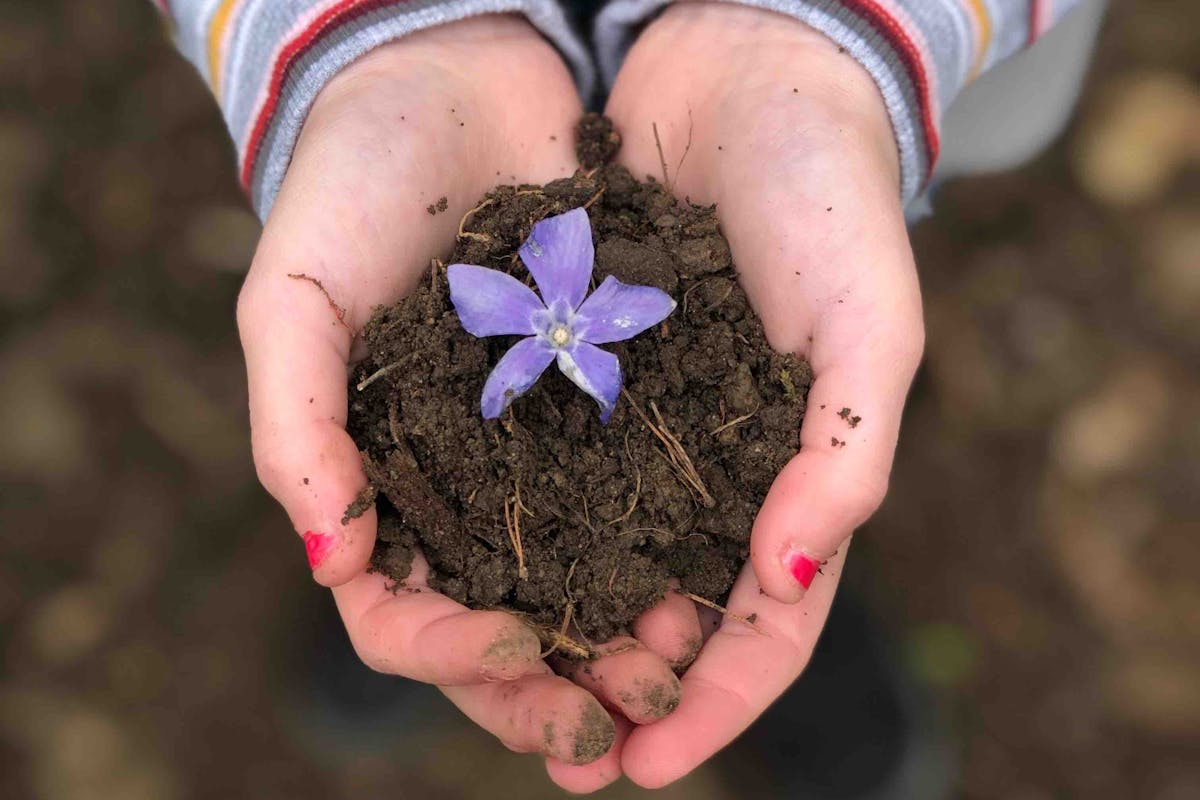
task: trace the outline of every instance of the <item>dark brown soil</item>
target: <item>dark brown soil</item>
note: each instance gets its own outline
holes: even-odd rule
[[[658,328],[610,348],[622,359],[626,388],[608,425],[601,425],[596,404],[553,367],[497,422],[481,419],[478,399],[487,374],[515,338],[476,339],[462,329],[449,301],[443,270],[437,268],[416,292],[392,307],[379,309],[362,334],[370,353],[350,377],[350,430],[363,453],[371,485],[379,490],[380,526],[373,567],[401,582],[418,545],[431,563],[431,586],[472,607],[513,609],[548,635],[568,621],[582,643],[603,641],[622,631],[666,592],[669,578],[678,578],[683,590],[722,603],[747,554],[752,521],[776,473],[795,452],[811,374],[805,362],[772,352],[739,284],[713,207],[680,206],[659,184],[638,182],[620,166],[606,166],[543,186],[496,187],[469,216],[450,261],[484,265],[529,277],[515,254],[536,220],[587,205],[596,244],[595,282],[610,274],[628,283],[658,286],[676,298],[679,308]],[[590,117],[580,129],[604,142],[581,145],[580,151],[599,152],[615,137],[610,128]],[[526,577],[521,576],[515,544],[519,540]],[[355,502],[358,513],[369,504],[369,492]]]

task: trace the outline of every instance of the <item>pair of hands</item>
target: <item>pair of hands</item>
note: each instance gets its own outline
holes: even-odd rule
[[[423,586],[428,567],[418,558],[408,584],[424,591],[392,594],[382,576],[365,572],[376,534],[373,510],[342,526],[342,512],[365,482],[355,446],[344,430],[353,339],[376,305],[391,303],[416,286],[433,256],[449,251],[460,216],[487,190],[500,181],[540,183],[574,173],[573,128],[582,108],[563,61],[524,19],[483,16],[415,34],[375,50],[325,87],[306,123],[239,301],[238,318],[248,369],[254,456],[260,478],[304,537],[316,581],[331,588],[356,651],[374,669],[436,684],[469,717],[516,751],[544,753],[551,779],[572,792],[593,791],[622,775],[651,788],[679,779],[734,738],[801,673],[827,616],[850,536],[884,497],[905,396],[924,346],[919,291],[898,194],[898,157],[882,99],[866,71],[819,34],[785,17],[738,6],[692,3],[671,7],[644,31],[621,70],[606,111],[625,138],[619,158],[637,176],[660,173],[652,122],[673,165],[691,138],[690,152],[673,179],[678,196],[716,204],[745,288],[775,349],[806,355],[816,374],[796,456],[777,477],[754,525],[750,557],[727,602],[733,612],[756,617],[766,636],[711,614],[672,592],[584,672],[540,661],[538,638],[513,617],[498,611],[473,611]],[[678,708],[666,718],[634,701],[649,685],[679,696]],[[797,554],[828,563],[807,592],[792,572]],[[347,314],[344,326],[312,284],[287,278],[300,271],[318,279]],[[431,218],[424,209],[445,195],[450,211]],[[845,406],[862,419],[852,430],[837,412]],[[670,669],[694,658],[680,682]]]

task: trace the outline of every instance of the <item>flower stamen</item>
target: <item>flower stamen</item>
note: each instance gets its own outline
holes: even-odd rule
[[[570,331],[566,325],[562,324],[558,324],[550,331],[549,338],[552,344],[558,347],[562,347],[569,343],[571,336]]]

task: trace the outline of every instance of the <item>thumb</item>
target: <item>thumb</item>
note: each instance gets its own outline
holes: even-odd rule
[[[924,337],[919,289],[906,232],[898,213],[865,215],[870,229],[854,233],[855,222],[839,232],[835,248],[795,239],[794,257],[785,264],[807,274],[823,268],[829,280],[776,280],[775,319],[766,319],[768,330],[781,318],[780,305],[808,309],[804,316],[811,320],[811,341],[786,330],[787,324],[774,325],[775,338],[792,351],[806,352],[814,374],[800,436],[800,451],[777,476],[756,519],[751,538],[751,561],[765,593],[782,602],[796,602],[816,578],[819,569],[879,507],[886,492],[906,396],[921,357]]]
[[[320,289],[310,281],[288,278],[288,266],[256,262],[238,300],[238,325],[247,364],[253,453],[259,479],[268,492],[284,507],[297,534],[302,538],[308,562],[317,581],[326,586],[339,586],[365,571],[374,545],[376,520],[373,503],[359,518],[342,520],[347,508],[366,484],[356,446],[345,430],[347,360],[352,336]]]

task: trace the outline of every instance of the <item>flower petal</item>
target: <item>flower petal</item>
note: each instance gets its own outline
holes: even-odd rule
[[[583,303],[578,309],[575,330],[577,336],[585,341],[597,344],[626,340],[661,322],[672,313],[677,304],[666,292],[654,287],[625,284],[610,275],[601,284]]]
[[[482,416],[486,419],[497,419],[516,398],[530,389],[554,358],[556,352],[535,336],[520,340],[508,350],[496,365],[485,383],[481,399]]]
[[[572,347],[559,350],[557,356],[558,367],[568,378],[598,402],[601,408],[601,422],[606,423],[613,412],[622,384],[622,373],[617,355],[584,342],[576,342]]]
[[[519,250],[521,259],[535,279],[547,308],[552,307],[558,301],[565,301],[572,310],[578,307],[586,294],[592,272],[594,252],[590,223],[587,213],[582,207],[566,213],[544,219],[534,225],[529,237]]]
[[[463,328],[476,337],[530,334],[535,332],[533,318],[539,312],[544,312],[543,304],[534,292],[515,278],[503,272],[474,265],[456,264],[447,267],[447,278],[450,289],[450,296]]]

